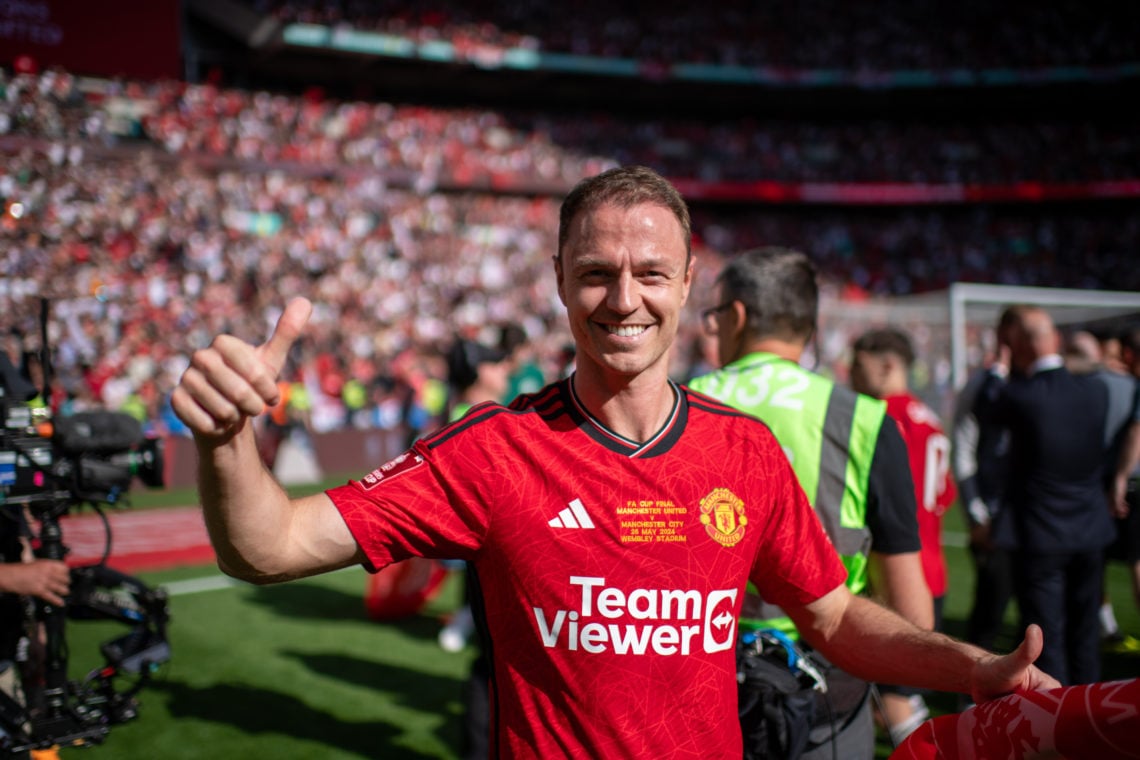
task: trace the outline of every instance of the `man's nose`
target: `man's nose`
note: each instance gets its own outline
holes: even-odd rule
[[[609,290],[607,304],[612,311],[621,314],[629,314],[636,310],[640,298],[637,288],[637,282],[631,273],[622,273],[613,283]]]

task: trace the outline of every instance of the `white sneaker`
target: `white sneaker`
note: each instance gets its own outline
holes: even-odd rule
[[[917,694],[909,696],[909,700],[912,712],[909,718],[897,725],[892,725],[889,729],[890,738],[896,747],[900,744],[926,720],[930,717],[929,710],[922,696]]]
[[[441,648],[448,652],[458,652],[465,648],[468,640],[474,628],[473,617],[469,606],[464,605],[456,611],[449,623],[442,628],[438,636],[438,641]]]

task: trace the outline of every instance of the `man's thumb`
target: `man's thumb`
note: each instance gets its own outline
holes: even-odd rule
[[[278,374],[283,368],[291,346],[302,333],[312,312],[312,303],[301,296],[290,301],[279,319],[271,336],[259,349],[262,359],[275,369]]]
[[[1036,661],[1040,655],[1043,649],[1043,630],[1036,624],[1032,624],[1027,627],[1023,640],[1016,651],[1017,658],[1027,667]]]

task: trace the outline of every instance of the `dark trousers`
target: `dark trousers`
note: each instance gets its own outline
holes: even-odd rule
[[[970,550],[974,562],[975,574],[974,603],[968,620],[967,640],[987,650],[994,650],[997,637],[1001,630],[1006,609],[1013,594],[1013,584],[1010,552],[996,548],[984,548],[971,545]]]
[[[1100,679],[1100,646],[1098,612],[1101,600],[1104,566],[1102,550],[1059,554],[1040,554],[1024,551],[1015,552],[1015,589],[1023,627],[1036,622],[1044,631],[1044,650],[1035,665],[1065,685],[1092,683]]]

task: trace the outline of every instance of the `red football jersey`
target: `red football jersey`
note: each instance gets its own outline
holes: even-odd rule
[[[979,704],[959,714],[944,715],[926,721],[891,754],[891,760],[963,760],[967,758],[1008,758],[1012,760],[1111,760],[1140,759],[1140,707],[1140,677],[1124,680],[1072,686],[1040,691],[1023,691]]]
[[[676,758],[739,758],[742,754],[735,673],[736,622],[749,578],[775,604],[798,607],[842,585],[846,572],[802,492],[782,450],[762,422],[677,385],[671,419],[651,441],[638,444],[608,430],[586,412],[566,380],[504,407],[488,403],[415,445],[413,449],[361,479],[329,492],[374,569],[413,556],[452,557],[472,561],[483,602],[488,640],[482,642],[492,663],[492,755],[513,757]]]
[[[926,404],[908,393],[886,397],[888,414],[896,421],[907,447],[918,509],[917,515],[921,548],[921,558],[925,577],[932,594],[936,598],[945,595],[947,588],[947,572],[941,537],[942,517],[956,497],[956,489],[950,471],[950,441],[943,431],[939,418]]]

